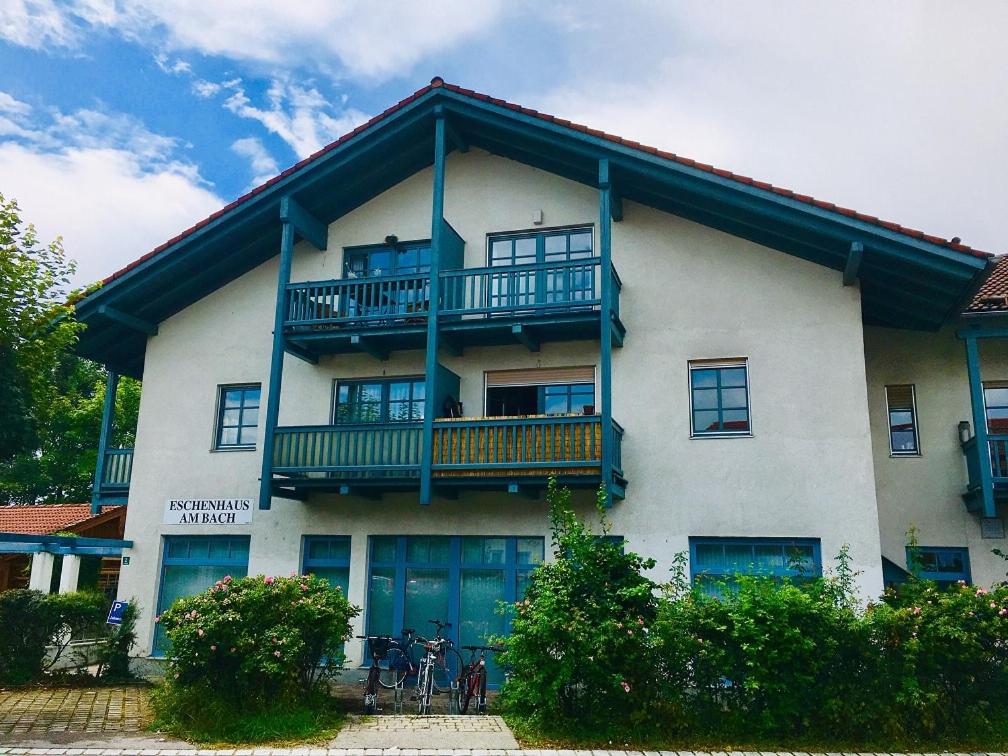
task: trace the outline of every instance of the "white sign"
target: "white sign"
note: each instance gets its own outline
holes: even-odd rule
[[[166,499],[163,523],[181,525],[227,525],[248,524],[252,523],[253,499],[233,499],[221,498],[219,499]]]

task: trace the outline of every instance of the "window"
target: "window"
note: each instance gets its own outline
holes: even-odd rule
[[[339,381],[335,389],[334,424],[359,424],[418,421],[424,418],[425,383],[424,378],[406,378]]]
[[[226,576],[243,577],[247,574],[249,551],[249,536],[244,536],[164,536],[162,567],[157,610],[158,615],[165,611],[178,599],[194,595],[207,589]],[[167,639],[161,626],[157,624],[153,646],[153,655],[163,655],[167,648]]]
[[[736,575],[743,574],[803,578],[819,577],[822,573],[820,543],[818,539],[775,539],[741,538],[724,539],[698,537],[690,539],[691,578],[705,591],[714,594],[721,592],[721,584],[731,586]]]
[[[399,243],[395,245],[378,245],[344,249],[344,277],[355,278],[429,273],[431,265],[431,247],[429,241]]]
[[[434,619],[451,622],[453,626],[446,634],[461,645],[485,645],[491,636],[503,635],[507,630],[507,619],[496,611],[499,601],[513,602],[524,595],[531,571],[544,560],[544,539],[539,537],[475,536],[373,536],[370,540],[370,555],[368,571],[368,633],[399,635],[404,626],[424,635],[433,630],[427,620]],[[503,672],[490,663],[490,681],[499,684],[503,679]]]
[[[350,536],[305,536],[302,563],[303,574],[311,574],[327,579],[331,586],[340,588],[344,596],[348,596],[350,557]]]
[[[968,549],[964,547],[916,547],[917,568],[921,577],[935,581],[941,585],[948,586],[961,580],[967,583],[971,583],[971,578]],[[907,560],[912,569],[915,554],[913,549],[907,547]]]
[[[504,268],[541,263],[547,264],[542,269],[491,274],[489,305],[494,310],[513,310],[537,305],[568,304],[597,299],[594,264],[566,265],[581,260],[593,260],[593,236],[591,228],[576,228],[489,236],[488,242],[489,266],[496,268]]]
[[[220,387],[215,449],[254,449],[257,430],[261,390],[259,384],[227,386]]]
[[[988,433],[993,435],[1008,434],[1008,383],[984,383],[984,395],[986,418]]]
[[[915,387],[911,384],[904,385],[889,385],[885,387],[888,412],[889,433],[891,454],[895,456],[914,456],[919,455],[919,447],[915,401]]]
[[[706,436],[749,435],[751,431],[746,360],[726,361],[694,361],[689,363],[689,372],[691,399],[691,432],[693,436]]]
[[[595,399],[594,366],[564,368],[542,368],[523,370],[488,371],[485,376],[487,387],[485,413],[486,417],[545,415],[584,414],[587,407],[594,411]]]

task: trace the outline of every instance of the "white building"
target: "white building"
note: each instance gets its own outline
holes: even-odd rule
[[[79,350],[116,372],[144,379],[135,453],[101,448],[110,461],[96,483],[95,503],[129,498],[119,596],[141,602],[141,648],[159,653],[153,617],[175,599],[226,575],[315,571],[342,585],[362,611],[356,631],[394,632],[446,618],[463,644],[506,630],[494,603],[520,595],[529,570],[550,552],[544,489],[549,474],[577,489],[578,505],[588,514],[600,484],[605,487],[615,531],[632,549],[658,559],[654,578],[664,579],[676,553],[687,552],[693,574],[755,569],[785,575],[800,554],[808,571],[819,572],[848,543],[865,597],[876,594],[907,565],[906,530],[917,527],[927,569],[937,577],[991,583],[1006,571],[990,549],[1005,543],[997,490],[1008,478],[1006,422],[1008,368],[997,311],[989,290],[961,317],[996,263],[985,253],[433,80],[432,84],[119,272],[77,306],[86,329]]]

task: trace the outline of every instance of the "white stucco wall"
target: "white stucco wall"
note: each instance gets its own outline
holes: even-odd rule
[[[1004,579],[1008,565],[990,552],[992,548],[1008,549],[1004,540],[983,540],[977,516],[967,512],[961,497],[966,488],[967,476],[957,430],[959,421],[972,421],[964,343],[955,336],[955,328],[949,327],[936,334],[884,328],[865,328],[869,402],[883,554],[898,565],[906,567],[906,533],[911,526],[918,529],[920,546],[969,547],[972,578],[979,586]],[[915,384],[921,456],[895,457],[890,455],[885,385]],[[992,381],[1008,379],[1008,348],[1001,339],[981,340],[981,378]]]
[[[624,220],[613,227],[613,259],[624,285],[620,306],[628,340],[613,358],[613,414],[624,427],[623,463],[629,486],[626,499],[611,511],[615,533],[625,535],[631,548],[659,559],[654,578],[665,579],[674,554],[687,550],[689,536],[819,537],[826,566],[843,543],[849,543],[866,597],[881,590],[880,544],[865,384],[865,363],[858,289],[842,287],[839,273],[627,201]],[[146,611],[140,627],[141,647],[149,647],[152,603],[157,592],[161,535],[195,531],[160,525],[165,497],[257,497],[260,452],[211,452],[218,383],[261,382],[266,396],[276,278],[275,258],[160,324],[148,346],[126,533],[136,543],[121,577],[120,596],[136,596]],[[368,534],[548,535],[544,504],[502,494],[465,494],[421,508],[413,495],[387,496],[380,502],[320,494],[303,503],[275,499],[271,511],[256,511],[254,524],[231,532],[252,534],[249,572],[288,573],[299,568],[302,535],[352,535],[350,600],[363,606]],[[597,191],[473,149],[448,158],[445,216],[466,242],[466,265],[485,265],[487,233],[530,229],[534,211],[542,210],[544,228],[597,222]],[[292,281],[339,277],[343,246],[381,242],[388,233],[405,240],[430,237],[431,173],[425,170],[330,225],[327,253],[300,244],[296,249]],[[687,363],[692,359],[748,357],[753,436],[727,439],[690,439]],[[383,363],[364,355],[328,357],[314,365],[286,358],[280,424],[319,424],[328,422],[334,378],[423,373],[423,354],[397,353]],[[461,377],[466,414],[480,413],[485,369],[598,364],[598,342],[544,344],[538,354],[517,346],[467,350],[462,357],[441,356],[442,362]],[[590,495],[579,501],[588,513]]]

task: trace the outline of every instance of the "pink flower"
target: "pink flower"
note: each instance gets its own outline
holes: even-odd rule
[[[1008,608],[1002,608],[998,613],[998,615],[1002,617],[1007,616],[1008,616]]]
[[[916,615],[920,615],[921,613],[921,608],[919,607],[914,607],[913,610],[913,614]]]
[[[217,650],[217,646],[215,645],[211,645],[210,649],[212,650],[210,651],[215,651]]]
[[[996,603],[994,602],[990,602],[990,608],[996,608]]]
[[[230,650],[231,653],[235,653],[236,652],[236,648],[235,647],[231,647]]]
[[[981,587],[982,588],[978,588],[975,594],[976,597],[979,597],[983,595],[985,595],[989,592],[987,590]]]
[[[154,617],[154,621],[155,623],[159,623],[161,619],[160,615]]]
[[[203,637],[204,635],[204,631],[203,629],[199,629],[197,630],[198,636]]]
[[[231,582],[233,578],[229,575],[226,575],[223,579],[223,583],[227,584]]]
[[[621,681],[621,685],[626,693],[629,693],[631,689],[630,685],[625,681]]]
[[[275,582],[275,578],[271,576],[268,576],[264,577],[264,583],[267,585],[271,585]]]
[[[301,590],[304,591],[308,591],[308,587],[307,585],[302,583],[300,586]]]
[[[277,651],[274,651],[274,656],[279,658],[281,656],[281,652],[279,650],[275,650]]]

